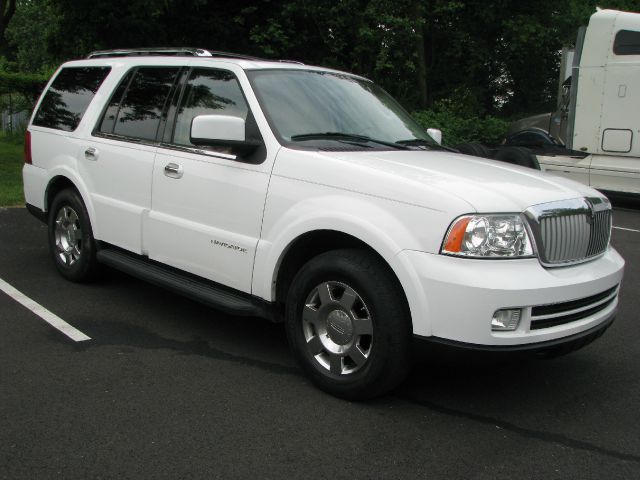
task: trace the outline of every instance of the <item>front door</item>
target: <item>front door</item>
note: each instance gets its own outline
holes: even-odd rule
[[[207,68],[194,68],[188,74],[183,90],[174,101],[170,115],[175,115],[175,127],[165,130],[164,141],[157,150],[153,173],[152,207],[145,230],[145,240],[150,258],[245,292],[251,292],[251,279],[256,247],[259,240],[264,206],[269,180],[270,171],[264,157],[250,163],[235,157],[229,149],[196,147],[190,142],[190,126],[194,116],[216,114],[239,117],[247,121],[248,129],[255,124],[239,83],[235,75],[227,70]]]

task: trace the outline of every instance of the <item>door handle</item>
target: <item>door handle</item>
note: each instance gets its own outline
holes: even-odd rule
[[[168,177],[178,179],[182,177],[184,172],[182,166],[178,164],[174,163],[168,163],[164,168],[164,175]]]
[[[90,147],[85,150],[84,155],[85,155],[85,159],[93,161],[96,161],[98,158],[98,151],[95,147]]]

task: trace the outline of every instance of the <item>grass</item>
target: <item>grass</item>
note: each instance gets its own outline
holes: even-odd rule
[[[22,139],[14,136],[8,136],[0,134],[0,206],[7,206],[24,205],[24,200],[22,178],[23,156],[23,146]]]

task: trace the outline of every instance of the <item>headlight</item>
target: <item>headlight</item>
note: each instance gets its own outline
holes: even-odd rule
[[[512,258],[533,257],[533,248],[526,228],[520,215],[491,214],[493,215],[465,215],[455,220],[450,227],[444,240],[441,253],[451,255],[481,258],[491,257]]]

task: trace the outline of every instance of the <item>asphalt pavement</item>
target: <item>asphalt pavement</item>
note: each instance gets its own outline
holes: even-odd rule
[[[94,479],[283,478],[330,479],[389,478],[506,479],[527,478],[564,479],[640,479],[640,351],[638,315],[640,308],[640,210],[617,210],[612,242],[627,261],[618,318],[602,338],[578,352],[553,360],[537,360],[508,356],[429,354],[419,360],[408,379],[397,392],[373,401],[355,404],[328,396],[312,386],[292,361],[282,326],[258,319],[231,317],[112,270],[101,281],[89,285],[69,283],[57,274],[46,248],[46,227],[21,209],[0,209],[0,278],[90,338],[76,343],[0,290],[0,479]]]

